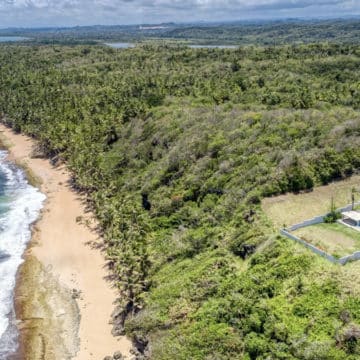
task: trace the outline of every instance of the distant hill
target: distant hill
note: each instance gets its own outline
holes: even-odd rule
[[[215,44],[258,45],[271,45],[318,42],[359,43],[360,39],[360,18],[356,18],[316,20],[292,19],[266,21],[262,20],[215,23],[198,23],[180,24],[172,23],[104,26],[100,25],[76,27],[32,28],[13,28],[0,30],[0,36],[24,36],[32,38],[34,43],[64,43],[68,44],[77,43],[95,43],[101,41],[139,41],[159,39],[164,40],[189,41],[193,43]]]

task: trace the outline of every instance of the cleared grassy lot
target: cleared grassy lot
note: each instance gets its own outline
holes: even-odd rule
[[[315,225],[300,229],[293,232],[295,235],[307,241],[331,254],[341,257],[352,253],[355,251],[360,250],[360,232],[357,231],[337,223],[333,224],[323,224]]]
[[[360,176],[357,175],[342,181],[332,183],[326,186],[317,187],[312,191],[307,193],[293,194],[287,194],[264,199],[262,203],[262,207],[265,212],[276,228],[295,224],[307,219],[327,213],[330,209],[331,203],[331,199],[333,196],[336,207],[341,207],[351,203],[351,192],[352,188],[360,189]],[[360,197],[357,193],[355,201],[359,201]]]

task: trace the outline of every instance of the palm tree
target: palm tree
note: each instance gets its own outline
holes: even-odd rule
[[[352,187],[351,192],[352,208],[353,211],[355,207],[355,193],[360,193],[360,190],[359,190],[354,187]]]

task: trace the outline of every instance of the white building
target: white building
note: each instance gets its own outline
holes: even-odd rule
[[[347,211],[342,213],[342,220],[347,223],[353,226],[359,226],[360,228],[360,212],[354,211]]]

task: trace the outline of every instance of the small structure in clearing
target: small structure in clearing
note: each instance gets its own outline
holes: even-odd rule
[[[360,260],[360,211],[354,211],[355,207],[360,207],[360,201],[356,202],[354,195],[360,185],[360,174],[347,179],[324,186],[314,188],[311,192],[296,194],[286,194],[275,197],[267,198],[262,201],[262,208],[276,227],[281,228],[280,233],[290,239],[304,246],[335,264],[343,265],[352,261]],[[341,208],[336,209],[334,203],[341,204],[347,204],[349,199],[349,193],[351,193],[351,203]],[[331,212],[329,212],[329,199],[331,199]]]
[[[353,211],[348,211],[342,212],[342,220],[343,222],[352,226],[360,227],[360,213],[352,210]]]

